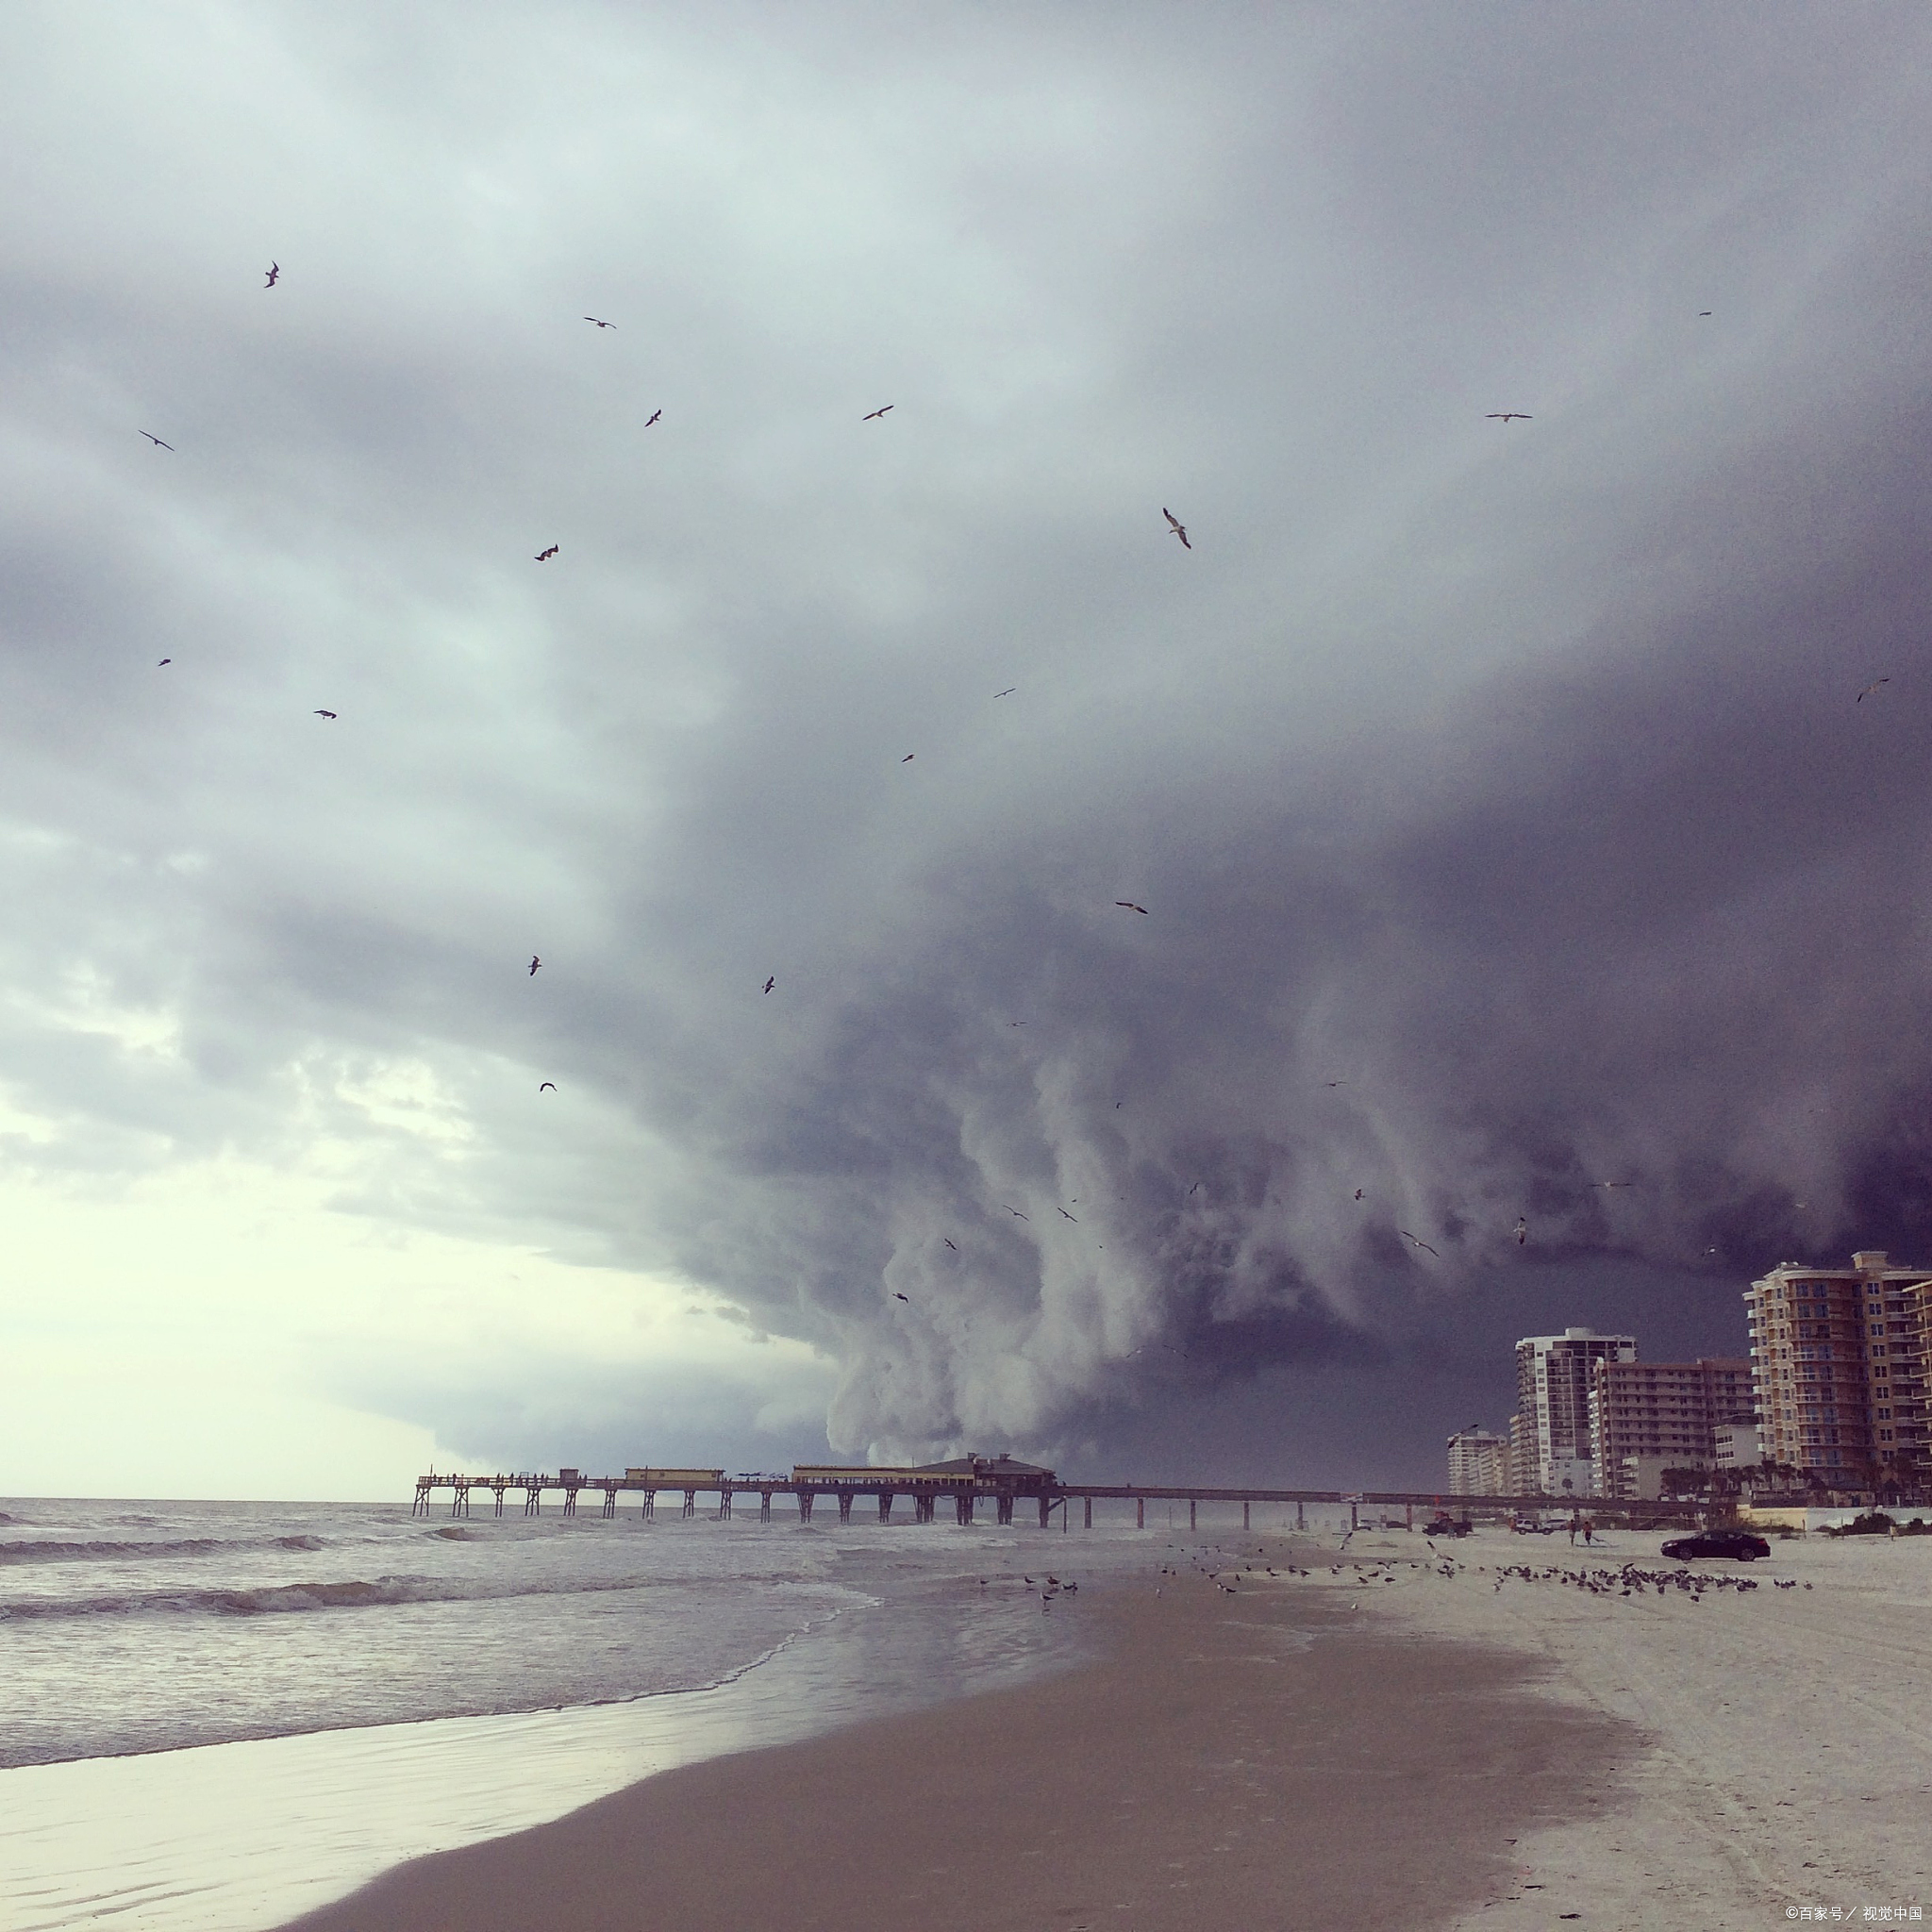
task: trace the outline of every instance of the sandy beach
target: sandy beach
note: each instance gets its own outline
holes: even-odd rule
[[[404,1867],[351,1898],[298,1922],[310,1932],[505,1928],[791,1928],[1170,1926],[1300,1922],[1392,1928],[1444,1919],[1507,1891],[1514,1840],[1611,1803],[1637,1733],[1625,1721],[1532,1695],[1541,1665],[1474,1644],[1389,1639],[1332,1590],[1236,1584],[1232,1592],[1194,1571],[1058,1601],[1052,1614],[1093,1619],[1107,1646],[1100,1661],[1045,1683],[667,1774],[541,1828]]]
[[[1581,1924],[1761,1924],[1808,1902],[1857,1907],[1923,1902],[1927,1892],[1932,1730],[1923,1714],[1932,1541],[1784,1543],[1752,1570],[1701,1566],[1759,1584],[1662,1593],[1501,1574],[1520,1563],[1578,1574],[1633,1564],[1666,1572],[1654,1538],[1618,1537],[1590,1552],[1493,1531],[1434,1551],[1411,1534],[1358,1535],[1348,1547],[1260,1537],[1203,1558],[1205,1567],[1057,1602],[1053,1614],[1089,1617],[1106,1646],[1098,1661],[1049,1682],[665,1774],[540,1828],[408,1865],[298,1924],[307,1932],[721,1932],[781,1925],[798,1932],[1230,1924],[1542,1928],[1574,1915]]]

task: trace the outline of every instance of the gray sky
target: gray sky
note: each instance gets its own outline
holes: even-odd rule
[[[1579,1321],[1636,1327],[1647,1355],[1742,1350],[1738,1287],[1779,1257],[1927,1249],[1928,523],[1926,287],[1932,27],[1919,8],[554,7],[22,8],[0,82],[0,453],[8,513],[0,533],[0,1347],[25,1396],[0,1410],[0,1491],[399,1493],[420,1461],[724,1460],[1013,1447],[1083,1469],[1426,1483],[1447,1427],[1503,1417],[1514,1336]]]

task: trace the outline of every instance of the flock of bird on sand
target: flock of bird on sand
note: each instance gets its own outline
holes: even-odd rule
[[[1190,552],[1192,546],[1186,527],[1165,505],[1160,509],[1171,533]],[[1535,420],[1528,412],[1502,410],[1488,412],[1484,420],[1506,425]],[[1407,1229],[1396,1230],[1417,1251],[1440,1259],[1440,1250]],[[1854,703],[1861,703],[1891,681],[1883,675],[1857,692]],[[535,554],[535,561],[545,564],[560,555],[560,544],[553,541]],[[879,421],[896,406],[889,403],[868,411],[859,419],[863,424]],[[273,261],[266,273],[263,289],[275,288],[282,276],[278,261]],[[1520,1216],[1513,1231],[1518,1245],[1527,1244],[1529,1233],[1526,1217]],[[1114,907],[1143,916],[1152,916],[1145,906],[1128,900],[1117,900]],[[581,318],[601,331],[617,329],[618,324],[588,313]],[[138,432],[158,449],[175,452],[175,446],[143,428]],[[1613,1190],[1637,1185],[1631,1180],[1607,1180],[1591,1183],[1592,1187]],[[334,709],[317,708],[312,715],[324,720],[336,721],[339,715]],[[762,992],[769,996],[778,983],[774,974],[763,982]],[[527,973],[533,978],[542,964],[540,957],[532,955]],[[643,426],[648,428],[660,422],[662,408],[654,411]],[[1008,687],[992,694],[995,700],[1014,694],[1019,687]],[[1323,1081],[1324,1087],[1335,1089],[1350,1084],[1343,1079]],[[554,1082],[545,1080],[537,1091],[557,1091]],[[1008,1210],[1024,1221],[1030,1218],[1010,1206]],[[901,764],[914,761],[914,753],[904,754]],[[172,657],[158,660],[161,668],[172,664]],[[1363,1190],[1357,1189],[1354,1199],[1363,1200]],[[1700,319],[1711,317],[1713,311],[1699,311]],[[1062,1208],[1059,1211],[1070,1221],[1075,1220]],[[1011,1025],[1024,1025],[1024,1021],[1013,1021]],[[945,1245],[958,1252],[949,1239]],[[1174,1353],[1186,1355],[1188,1351],[1174,1349]]]

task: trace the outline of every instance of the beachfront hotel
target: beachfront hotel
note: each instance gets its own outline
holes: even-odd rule
[[[1928,1397],[1925,1372],[1932,1334],[1932,1270],[1891,1266],[1884,1251],[1858,1251],[1849,1268],[1824,1269],[1784,1261],[1744,1291],[1764,1458],[1846,1482],[1925,1480],[1932,1443],[1932,1397]]]
[[[1637,1341],[1629,1335],[1602,1335],[1588,1327],[1569,1327],[1559,1335],[1526,1337],[1517,1343],[1518,1404],[1510,1433],[1515,1479],[1523,1492],[1582,1496],[1597,1493],[1597,1476],[1591,1428],[1590,1399],[1593,1374],[1599,1361],[1635,1362]]]
[[[1509,1447],[1507,1441],[1473,1424],[1448,1438],[1448,1488],[1450,1495],[1501,1495],[1512,1493]]]
[[[1753,1364],[1748,1358],[1700,1358],[1691,1362],[1649,1362],[1604,1357],[1593,1363],[1590,1397],[1590,1424],[1598,1494],[1620,1500],[1655,1500],[1659,1492],[1659,1480],[1666,1468],[1711,1468],[1717,1462],[1719,1428],[1753,1417]]]

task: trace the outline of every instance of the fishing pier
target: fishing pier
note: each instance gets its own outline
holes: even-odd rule
[[[943,1503],[960,1526],[974,1524],[978,1507],[991,1503],[997,1524],[1011,1524],[1017,1506],[1035,1505],[1041,1529],[1052,1528],[1056,1511],[1064,1530],[1078,1502],[1085,1528],[1092,1528],[1094,1501],[1134,1503],[1136,1528],[1144,1528],[1148,1502],[1187,1503],[1189,1529],[1195,1529],[1201,1504],[1241,1504],[1242,1529],[1248,1530],[1254,1505],[1294,1506],[1297,1529],[1306,1529],[1307,1506],[1349,1509],[1351,1527],[1415,1527],[1415,1511],[1453,1511],[1462,1519],[1584,1508],[1597,1521],[1636,1513],[1647,1521],[1676,1520],[1685,1510],[1656,1503],[1627,1505],[1598,1497],[1451,1496],[1439,1492],[1358,1491],[1224,1487],[1062,1483],[1054,1472],[1008,1457],[971,1457],[914,1468],[795,1466],[790,1474],[727,1474],[721,1469],[627,1467],[621,1475],[590,1475],[569,1465],[551,1473],[430,1474],[417,1477],[412,1514],[430,1516],[446,1490],[451,1518],[469,1517],[478,1491],[492,1500],[494,1516],[504,1515],[506,1496],[520,1496],[524,1516],[539,1516],[546,1495],[558,1496],[565,1518],[576,1517],[584,1494],[599,1497],[601,1518],[618,1517],[621,1498],[636,1498],[641,1520],[654,1521],[659,1495],[681,1496],[681,1518],[695,1518],[699,1496],[717,1497],[716,1519],[732,1521],[735,1504],[758,1497],[759,1522],[772,1522],[774,1497],[794,1498],[800,1524],[809,1524],[821,1498],[835,1502],[840,1523],[848,1524],[860,1498],[875,1503],[878,1523],[891,1523],[899,1501],[908,1500],[914,1524],[933,1523]]]

